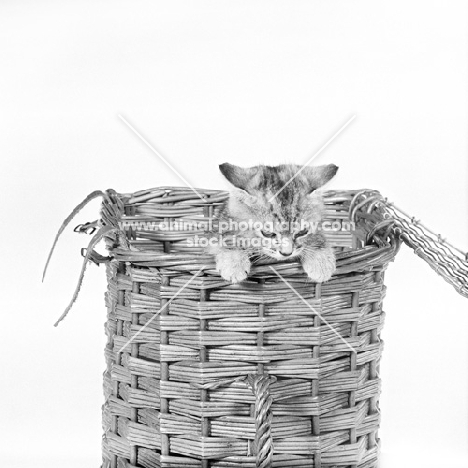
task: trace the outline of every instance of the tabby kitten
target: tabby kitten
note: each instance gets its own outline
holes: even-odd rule
[[[221,172],[234,187],[219,215],[218,243],[210,243],[207,252],[216,256],[216,268],[225,280],[235,283],[242,281],[249,275],[252,257],[270,257],[278,260],[299,257],[304,270],[313,282],[326,282],[336,269],[334,251],[328,244],[323,233],[317,229],[322,217],[323,203],[321,196],[316,190],[327,182],[336,174],[338,167],[332,164],[313,167],[304,167],[292,164],[283,164],[275,167],[262,165],[246,168],[224,163],[219,166]]]

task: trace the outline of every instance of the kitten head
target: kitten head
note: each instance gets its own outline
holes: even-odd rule
[[[269,166],[261,165],[248,168],[243,168],[227,163],[219,165],[222,174],[236,187],[231,194],[228,206],[229,215],[236,221],[252,222],[254,226],[248,237],[254,235],[262,239],[262,252],[271,257],[278,259],[300,255],[306,247],[306,243],[310,243],[311,237],[322,217],[323,205],[322,199],[317,190],[332,178],[339,168],[333,164],[311,167],[292,164],[284,164],[277,166]]]

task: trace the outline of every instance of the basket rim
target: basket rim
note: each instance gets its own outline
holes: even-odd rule
[[[215,267],[215,259],[213,255],[195,252],[174,252],[170,253],[141,249],[129,244],[126,232],[113,232],[106,236],[107,247],[113,260],[130,263],[136,266],[156,268],[175,275],[202,270],[204,275],[221,278]],[[144,205],[160,206],[165,198],[169,201],[175,193],[176,202],[191,201],[183,207],[199,207],[206,204],[217,205],[222,203],[230,196],[227,190],[199,189],[199,193],[207,195],[207,202],[202,202],[197,194],[189,188],[180,186],[161,186],[130,193],[119,193],[113,190],[106,191],[109,196],[103,197],[102,221],[104,225],[109,224],[116,226],[127,214],[130,208]],[[388,263],[393,260],[401,245],[400,240],[392,235],[379,242],[347,249],[336,253],[337,267],[335,275],[341,275],[358,271],[366,272],[384,269]],[[294,276],[305,277],[300,261],[295,258],[282,260],[266,259],[252,262],[251,277],[269,277],[274,276],[270,269],[272,265]],[[380,192],[372,189],[353,189],[337,190],[321,190],[325,206],[340,202],[348,202],[350,207],[358,201],[360,196],[381,198]],[[360,220],[360,228],[366,236],[375,228],[376,223],[369,223],[369,209]],[[374,204],[373,211],[378,214],[378,207]],[[376,221],[382,221],[383,217],[377,216]]]

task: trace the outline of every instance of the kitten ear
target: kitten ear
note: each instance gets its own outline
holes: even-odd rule
[[[248,187],[252,186],[251,182],[253,178],[258,172],[258,167],[244,168],[227,163],[222,163],[224,164],[219,165],[219,169],[228,181],[236,187],[246,191],[248,191]]]
[[[303,172],[307,180],[308,185],[309,193],[324,185],[326,183],[333,178],[338,170],[337,166],[333,164],[326,165],[311,167],[306,167]]]

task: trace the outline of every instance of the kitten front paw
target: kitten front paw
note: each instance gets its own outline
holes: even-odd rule
[[[246,279],[250,270],[251,264],[247,254],[238,250],[226,250],[228,251],[223,251],[217,254],[216,259],[216,268],[222,277],[224,279],[232,283],[237,283]]]
[[[302,265],[304,270],[312,281],[319,283],[329,280],[333,274],[336,268],[336,262],[334,253],[331,248],[325,248],[313,252],[313,255],[309,255],[303,260]]]

